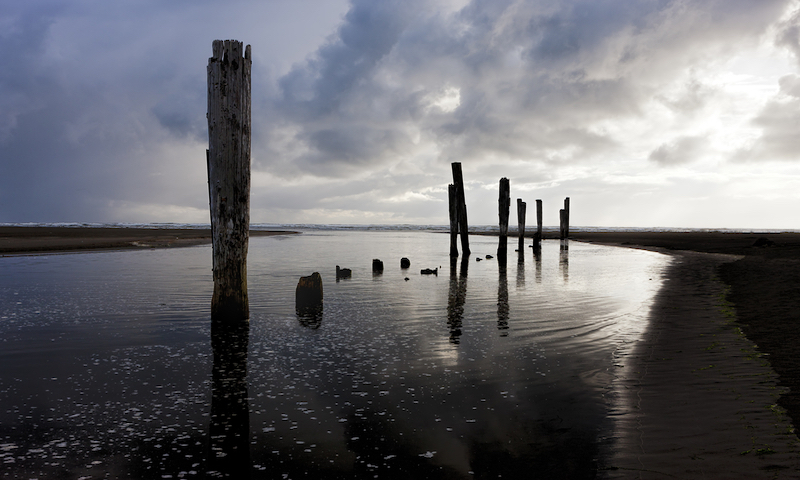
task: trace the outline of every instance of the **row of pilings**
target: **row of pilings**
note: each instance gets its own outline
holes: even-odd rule
[[[468,234],[467,209],[465,200],[463,174],[460,162],[452,162],[453,184],[448,185],[449,214],[450,226],[450,257],[459,257],[458,240],[460,234],[462,249],[465,256],[470,254]],[[498,259],[503,260],[507,257],[507,243],[509,218],[511,202],[510,189],[510,180],[504,176],[499,182],[498,214],[499,218],[499,244],[497,252]],[[521,198],[517,198],[518,250],[524,249],[524,243],[527,207],[526,202]],[[559,237],[563,240],[569,238],[570,197],[564,199],[564,208],[559,211],[560,226],[559,231]],[[536,199],[537,230],[533,237],[533,248],[537,249],[541,247],[543,220],[543,208],[541,199]]]

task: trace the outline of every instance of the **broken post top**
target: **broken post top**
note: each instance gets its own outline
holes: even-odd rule
[[[251,61],[251,48],[249,44],[245,48],[244,54],[242,56],[242,50],[243,42],[236,40],[214,40],[212,44],[212,49],[213,55],[209,60],[210,62],[220,60],[223,62],[230,62],[233,66],[233,62],[237,62],[237,65],[233,69],[238,68],[238,59],[244,58],[246,60]]]

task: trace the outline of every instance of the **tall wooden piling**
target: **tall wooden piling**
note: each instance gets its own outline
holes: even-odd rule
[[[560,223],[559,230],[561,240],[567,238],[567,230],[566,226],[567,218],[567,213],[565,209],[560,209],[559,212]]]
[[[248,249],[249,231],[251,119],[251,50],[249,45],[243,50],[243,43],[235,40],[215,40],[212,45],[213,55],[208,62],[208,122],[209,144],[207,159],[213,253],[213,267],[214,289],[211,308],[212,319],[247,320],[249,316],[246,261]]]
[[[469,246],[467,212],[465,200],[465,191],[462,170],[460,161],[451,163],[454,183],[456,190],[457,212],[459,233],[461,237],[462,251],[465,256],[471,253]]]
[[[522,251],[524,247],[525,228],[526,220],[526,202],[522,201],[522,199],[518,197],[517,202],[517,207],[518,229],[519,244],[518,249]]]
[[[449,184],[448,189],[449,215],[450,225],[450,257],[456,257],[459,255],[457,243],[458,243],[458,234],[459,230],[458,217],[458,206],[456,188],[455,184]]]
[[[564,227],[565,231],[564,238],[569,238],[570,212],[570,198],[566,197],[564,201],[565,218]]]
[[[508,178],[502,177],[499,182],[499,190],[498,207],[500,238],[497,252],[498,260],[503,261],[505,260],[507,252],[507,245],[508,223],[510,207],[510,183]]]
[[[543,233],[542,234],[543,226],[543,219],[542,200],[537,198],[536,203],[537,227],[537,231],[534,238],[534,247],[536,248],[540,247],[541,242]]]

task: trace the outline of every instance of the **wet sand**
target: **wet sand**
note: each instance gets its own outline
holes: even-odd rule
[[[673,255],[673,262],[665,274],[664,283],[651,312],[651,327],[638,343],[618,352],[616,379],[611,394],[616,409],[613,414],[617,428],[606,476],[615,478],[800,478],[800,450],[794,427],[800,419],[800,362],[797,344],[800,333],[800,234],[668,233],[613,233],[574,233],[572,239],[650,249]],[[761,238],[767,238],[767,246],[753,246]]]
[[[30,254],[102,250],[107,249],[135,249],[180,247],[211,243],[211,229],[128,228],[62,227],[41,227],[5,226],[0,228],[0,255],[17,254]],[[251,230],[250,236],[262,236],[297,233],[288,231],[269,231]]]

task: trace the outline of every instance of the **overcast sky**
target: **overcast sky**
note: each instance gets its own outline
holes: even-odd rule
[[[213,1],[0,0],[0,222],[209,222],[206,171],[206,68],[214,39],[236,39],[252,46],[253,179],[251,219],[258,223],[387,223],[446,224],[450,162],[462,161],[470,224],[497,224],[498,179],[510,178],[512,201],[544,199],[545,225],[556,225],[563,197],[570,196],[573,226],[800,228],[800,0],[567,0],[357,0]]]

